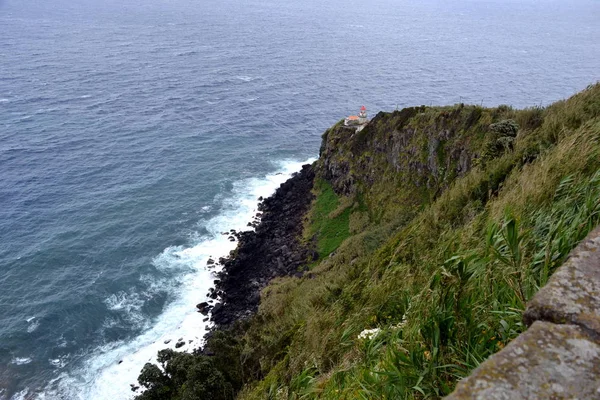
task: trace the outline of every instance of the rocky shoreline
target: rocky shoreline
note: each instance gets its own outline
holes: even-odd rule
[[[301,276],[306,265],[318,255],[309,246],[301,241],[303,221],[313,199],[312,189],[315,175],[314,167],[307,163],[288,180],[282,184],[271,197],[262,200],[258,207],[257,221],[248,224],[255,227],[255,231],[231,232],[239,241],[237,248],[226,258],[220,258],[219,263],[223,266],[215,281],[215,288],[209,292],[209,297],[219,301],[213,305],[206,302],[197,305],[198,310],[206,315],[210,312],[211,321],[215,324],[213,329],[226,329],[235,322],[249,317],[257,311],[260,299],[260,292],[274,277],[296,275]]]

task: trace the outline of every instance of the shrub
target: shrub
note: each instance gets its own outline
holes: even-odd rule
[[[176,352],[170,349],[160,350],[157,359],[161,368],[154,364],[146,363],[138,379],[139,384],[146,390],[136,397],[136,400],[158,400],[171,399],[184,400],[201,399],[230,400],[234,398],[234,391],[232,385],[226,381],[222,373],[215,366],[212,359],[206,356],[196,356],[186,353]]]

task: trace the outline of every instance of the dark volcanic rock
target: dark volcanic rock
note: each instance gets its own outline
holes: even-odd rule
[[[197,311],[201,313],[204,315],[208,315],[208,313],[210,309],[210,305],[206,302],[204,302],[197,304],[196,307],[199,310]]]
[[[221,303],[217,303],[212,310],[211,317],[217,328],[226,327],[237,320],[248,317],[257,310],[260,299],[260,291],[274,277],[298,274],[298,268],[313,259],[313,251],[299,241],[302,231],[302,221],[310,206],[313,196],[311,192],[315,174],[311,165],[303,165],[301,171],[280,186],[272,196],[263,200],[258,207],[261,214],[254,231],[236,232],[236,236],[239,241],[235,256],[219,260],[223,265],[223,269],[219,274],[220,282],[216,283],[216,291],[221,297]]]
[[[221,310],[223,306],[222,303],[216,303],[214,307],[213,308],[213,313],[217,313]]]

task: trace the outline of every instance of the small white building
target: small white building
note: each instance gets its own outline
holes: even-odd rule
[[[360,109],[360,111],[358,115],[352,115],[346,118],[345,117],[344,124],[346,126],[360,126],[365,124],[368,122],[367,113],[366,107],[363,105]]]

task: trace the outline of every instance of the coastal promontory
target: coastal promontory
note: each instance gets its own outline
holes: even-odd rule
[[[597,284],[581,264],[563,264],[573,250],[600,222],[600,84],[596,84],[568,99],[543,107],[517,109],[504,105],[492,108],[462,104],[439,107],[418,106],[376,114],[361,130],[337,122],[323,134],[319,160],[303,169],[261,203],[255,229],[238,233],[239,247],[220,262],[223,267],[214,291],[213,328],[204,347],[192,355],[166,350],[159,354],[160,367],[147,363],[138,382],[146,389],[137,399],[370,399],[439,398],[452,394],[458,382],[474,372],[491,374],[486,382],[505,379],[484,360],[502,361],[505,354],[518,352],[526,370],[528,363],[544,363],[544,351],[528,353],[529,335],[544,331],[550,345],[554,337],[566,339],[563,351],[597,350],[600,343],[594,333],[596,317],[581,303],[583,313],[571,312],[573,303],[543,307],[551,302],[563,304],[556,294],[577,297],[577,287],[564,289],[572,279]],[[476,398],[466,379],[459,387],[461,398]],[[571,257],[582,256],[589,243],[584,241]],[[594,357],[584,358],[594,370]],[[561,380],[559,368],[552,379]],[[577,375],[584,380],[589,370]]]

